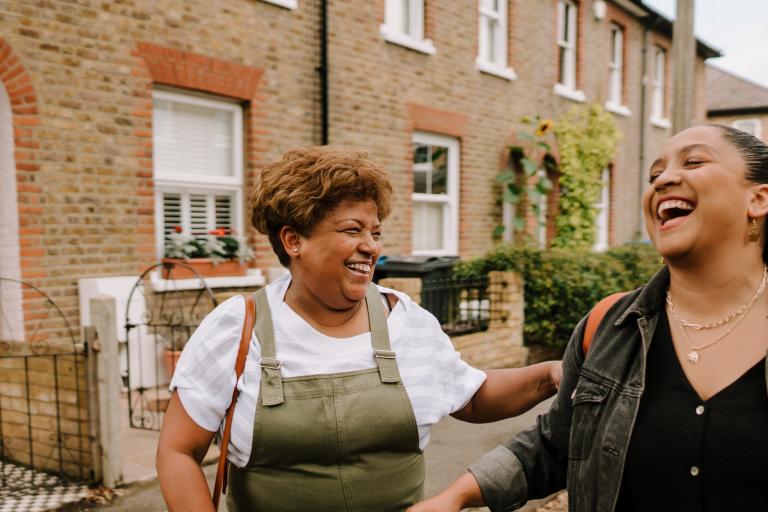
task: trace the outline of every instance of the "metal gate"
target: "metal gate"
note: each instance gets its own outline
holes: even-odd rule
[[[162,418],[170,397],[168,385],[177,361],[186,342],[205,316],[216,307],[217,301],[205,281],[193,267],[182,263],[165,262],[156,264],[143,271],[128,295],[125,313],[125,343],[123,384],[127,389],[130,426],[137,429],[160,430]],[[195,278],[176,279],[179,271],[192,272]]]
[[[94,460],[89,439],[89,417],[87,395],[87,349],[77,341],[66,317],[51,297],[29,283],[0,277],[0,314],[0,503],[11,503],[33,490],[38,493],[45,489],[60,488],[70,481],[91,482],[94,478]],[[8,304],[19,309],[9,312]]]

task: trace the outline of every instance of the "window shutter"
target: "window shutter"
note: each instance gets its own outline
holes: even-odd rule
[[[175,231],[177,227],[183,227],[182,207],[181,194],[175,193],[163,193],[163,230],[164,240],[167,241],[171,233]]]
[[[216,195],[215,200],[215,228],[218,229],[222,228],[226,229],[231,233],[234,228],[233,202],[231,195]]]
[[[203,237],[212,229],[208,221],[208,197],[204,194],[190,194],[189,199],[189,203],[190,233],[196,237]]]

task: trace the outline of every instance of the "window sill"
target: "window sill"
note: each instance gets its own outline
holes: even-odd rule
[[[380,31],[381,35],[385,41],[395,44],[429,55],[435,54],[436,50],[434,45],[430,39],[417,39],[404,34],[392,32],[387,26],[382,24],[380,27]]]
[[[621,116],[628,117],[631,115],[631,110],[627,106],[621,105],[611,102],[605,102],[605,109],[608,111]]]
[[[259,269],[248,269],[248,273],[244,276],[226,277],[214,277],[204,278],[205,283],[210,289],[219,288],[232,288],[262,286],[267,282]],[[195,290],[203,288],[202,284],[199,279],[195,278],[170,280],[162,279],[158,272],[150,272],[150,283],[154,292],[161,292],[185,290]]]
[[[563,97],[572,101],[583,103],[587,100],[583,91],[572,89],[559,83],[554,85],[553,92],[557,95]]]
[[[509,67],[503,67],[491,62],[477,58],[475,62],[476,69],[481,72],[499,77],[511,81],[517,78],[515,71]]]
[[[653,126],[664,129],[668,129],[671,128],[671,123],[669,119],[663,118],[653,117],[653,115],[650,119],[650,122]]]
[[[273,4],[277,6],[292,10],[296,9],[298,6],[298,0],[261,0],[267,3]]]

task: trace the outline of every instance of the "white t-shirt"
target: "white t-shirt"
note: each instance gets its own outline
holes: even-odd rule
[[[403,383],[411,402],[418,427],[421,450],[428,444],[431,426],[445,416],[460,409],[468,402],[485,380],[485,373],[464,363],[434,316],[415,303],[406,294],[380,287],[381,292],[395,294],[399,300],[387,319],[391,348],[397,355],[397,362]],[[198,425],[209,431],[218,431],[230,403],[235,380],[234,367],[244,320],[244,299],[237,295],[221,304],[203,320],[188,342],[179,360],[170,386],[171,390],[177,389],[185,410]],[[292,277],[288,274],[267,286],[267,297],[272,313],[275,334],[276,356],[282,363],[281,374],[285,378],[309,375],[340,373],[376,367],[371,342],[370,332],[348,338],[332,338],[317,331],[287,305],[283,300]],[[250,457],[253,429],[261,375],[259,342],[253,333],[243,374],[237,383],[239,394],[233,420],[228,459],[239,467],[244,467]]]

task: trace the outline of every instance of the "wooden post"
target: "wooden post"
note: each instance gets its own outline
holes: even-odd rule
[[[673,86],[672,117],[672,132],[676,133],[691,126],[693,119],[694,91],[696,51],[696,42],[694,34],[694,0],[677,0],[677,12],[673,30],[672,66]]]

